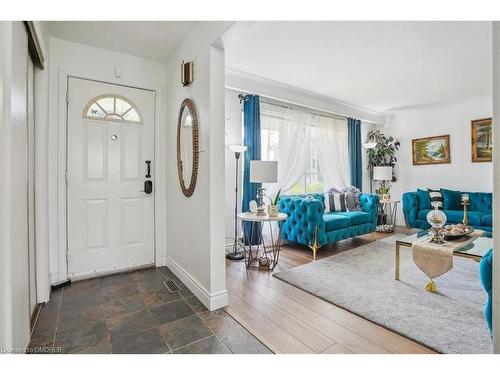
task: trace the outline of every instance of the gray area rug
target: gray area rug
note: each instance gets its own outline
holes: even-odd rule
[[[478,263],[471,260],[455,257],[453,269],[435,280],[439,293],[429,293],[424,288],[428,280],[412,261],[410,248],[401,246],[400,281],[394,280],[394,251],[396,238],[404,236],[399,234],[309,264],[293,268],[287,271],[273,274],[278,278],[345,309],[442,353],[492,353],[492,342],[482,312],[487,296],[479,281]]]

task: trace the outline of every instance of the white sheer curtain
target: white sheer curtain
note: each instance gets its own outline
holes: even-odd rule
[[[315,129],[315,143],[318,148],[318,158],[321,174],[327,188],[333,187],[337,189],[342,189],[349,186],[348,142],[348,133],[347,120],[312,114],[311,117],[311,124]]]
[[[263,185],[267,190],[267,195],[273,199],[280,188],[285,194],[296,186],[302,179],[306,185],[305,174],[311,166],[311,146],[316,152],[320,174],[323,181],[325,190],[331,188],[341,189],[349,185],[348,144],[348,133],[347,120],[340,119],[285,105],[271,104],[261,101],[261,116],[262,156],[263,160],[278,160],[278,183]]]
[[[278,161],[278,184],[266,184],[267,194],[273,199],[280,188],[284,192],[289,190],[300,181],[304,175],[306,168],[308,144],[310,140],[310,127],[307,125],[305,112],[294,110],[287,107],[261,103],[261,128],[273,129],[279,133],[278,150],[272,159]]]

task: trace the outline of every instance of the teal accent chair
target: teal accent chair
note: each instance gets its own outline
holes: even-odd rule
[[[359,198],[361,206],[361,211],[324,213],[324,196],[321,192],[316,194],[302,195],[282,196],[279,201],[280,212],[289,215],[282,228],[282,239],[308,246],[313,250],[313,259],[316,259],[317,251],[321,246],[356,236],[373,232],[377,224],[379,204],[379,197],[374,194],[360,194]]]
[[[484,192],[469,192],[470,204],[468,214],[469,225],[476,229],[485,230],[487,234],[490,238],[493,232],[492,213],[492,193]],[[403,211],[405,220],[407,227],[426,229],[431,228],[426,219],[427,214],[431,209],[430,204],[430,200],[424,202],[419,197],[417,192],[407,192],[402,195]],[[463,209],[446,209],[446,203],[443,211],[447,217],[447,224],[457,224],[462,222],[463,218]]]
[[[491,333],[492,331],[492,259],[493,253],[491,248],[482,258],[479,265],[480,271],[480,276],[481,282],[488,295],[488,299],[485,305],[484,310],[484,316]]]

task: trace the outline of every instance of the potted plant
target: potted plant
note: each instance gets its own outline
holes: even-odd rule
[[[379,130],[370,130],[367,135],[367,143],[364,144],[371,146],[367,148],[368,162],[368,169],[370,173],[370,191],[372,191],[373,172],[375,167],[392,167],[392,176],[390,180],[392,182],[396,182],[397,180],[394,168],[397,162],[396,153],[400,146],[400,142],[391,136],[387,137]],[[384,180],[376,193],[381,194],[380,187],[387,194],[389,194],[390,184],[388,187]]]
[[[277,193],[273,202],[268,207],[268,213],[269,217],[277,217],[279,213],[278,203],[279,201],[279,197],[281,192],[281,188]]]

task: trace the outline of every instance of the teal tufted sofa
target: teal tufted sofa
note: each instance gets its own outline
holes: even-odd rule
[[[282,230],[282,238],[290,241],[309,246],[313,251],[313,256],[315,260],[317,251],[321,246],[374,231],[377,223],[377,219],[379,204],[379,196],[372,194],[360,194],[361,211],[340,212],[330,213],[324,213],[324,196],[320,193],[303,195],[282,196],[279,201],[279,206],[280,212],[287,214],[288,218],[283,225]]]
[[[493,228],[492,217],[492,193],[482,192],[469,192],[470,205],[468,211],[468,215],[469,225],[477,229],[486,231],[487,235],[491,237]],[[407,226],[422,229],[428,229],[430,226],[426,219],[427,214],[431,209],[429,205],[427,208],[425,203],[419,201],[418,192],[405,192],[402,197],[404,218]],[[446,208],[442,211],[447,215],[447,224],[454,224],[461,223],[463,219],[463,210],[447,210]]]

